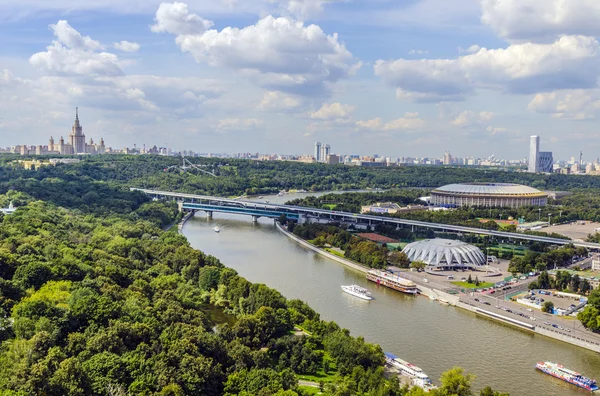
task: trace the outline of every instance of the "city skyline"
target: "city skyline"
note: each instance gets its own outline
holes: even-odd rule
[[[544,148],[559,158],[568,158],[584,148],[587,153],[600,152],[600,134],[597,129],[600,104],[599,29],[594,22],[600,17],[600,10],[591,2],[577,5],[529,0],[533,15],[550,15],[532,19],[515,0],[502,2],[458,0],[450,5],[438,0],[374,2],[367,7],[356,1],[293,0],[198,4],[146,2],[134,5],[117,0],[108,4],[63,0],[51,3],[33,0],[27,6],[0,4],[4,17],[0,24],[0,34],[4,37],[0,55],[0,125],[4,146],[46,141],[48,136],[60,136],[76,105],[86,109],[88,135],[102,136],[116,148],[147,142],[180,150],[189,147],[208,152],[291,152],[319,141],[328,141],[339,152],[363,152],[391,156],[401,155],[428,156],[448,151],[461,158],[471,155],[519,158],[531,135],[544,135]]]

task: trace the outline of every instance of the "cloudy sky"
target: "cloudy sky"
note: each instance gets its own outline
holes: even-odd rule
[[[108,146],[156,145],[207,152],[310,153],[315,140],[329,143],[335,153],[377,154],[392,156],[442,156],[446,149],[456,156],[526,157],[529,134],[542,135],[542,149],[554,151],[557,158],[571,158],[583,150],[586,158],[600,157],[600,0],[199,0],[183,2],[161,2],[153,0],[0,0],[0,146],[46,143],[50,136],[68,135],[77,105],[87,138],[104,138]]]

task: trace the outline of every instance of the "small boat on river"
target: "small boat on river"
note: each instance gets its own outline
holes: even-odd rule
[[[365,300],[372,300],[373,298],[371,294],[367,289],[357,285],[352,285],[346,286],[342,285],[341,287],[344,292],[346,293],[362,299]]]
[[[213,229],[215,233],[219,233],[220,232],[220,228],[217,226],[216,225]]]

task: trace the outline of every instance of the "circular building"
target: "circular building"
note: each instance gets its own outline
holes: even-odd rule
[[[547,204],[547,194],[534,188],[522,185],[506,183],[461,183],[459,184],[451,184],[440,187],[431,192],[431,204],[440,207],[444,207],[453,208],[465,206],[482,207],[505,207],[516,208],[526,206],[543,206]]]
[[[474,268],[486,265],[486,256],[482,253],[480,249],[474,246],[460,241],[443,239],[431,239],[429,240],[423,240],[408,244],[403,250],[411,261],[421,261],[436,269]]]

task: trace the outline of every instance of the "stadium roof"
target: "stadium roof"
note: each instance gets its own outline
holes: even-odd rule
[[[434,192],[442,193],[476,195],[500,195],[504,196],[508,195],[512,195],[516,196],[521,195],[534,195],[543,194],[541,191],[534,188],[518,184],[502,183],[460,183],[458,184],[451,184],[440,187],[434,190]]]

